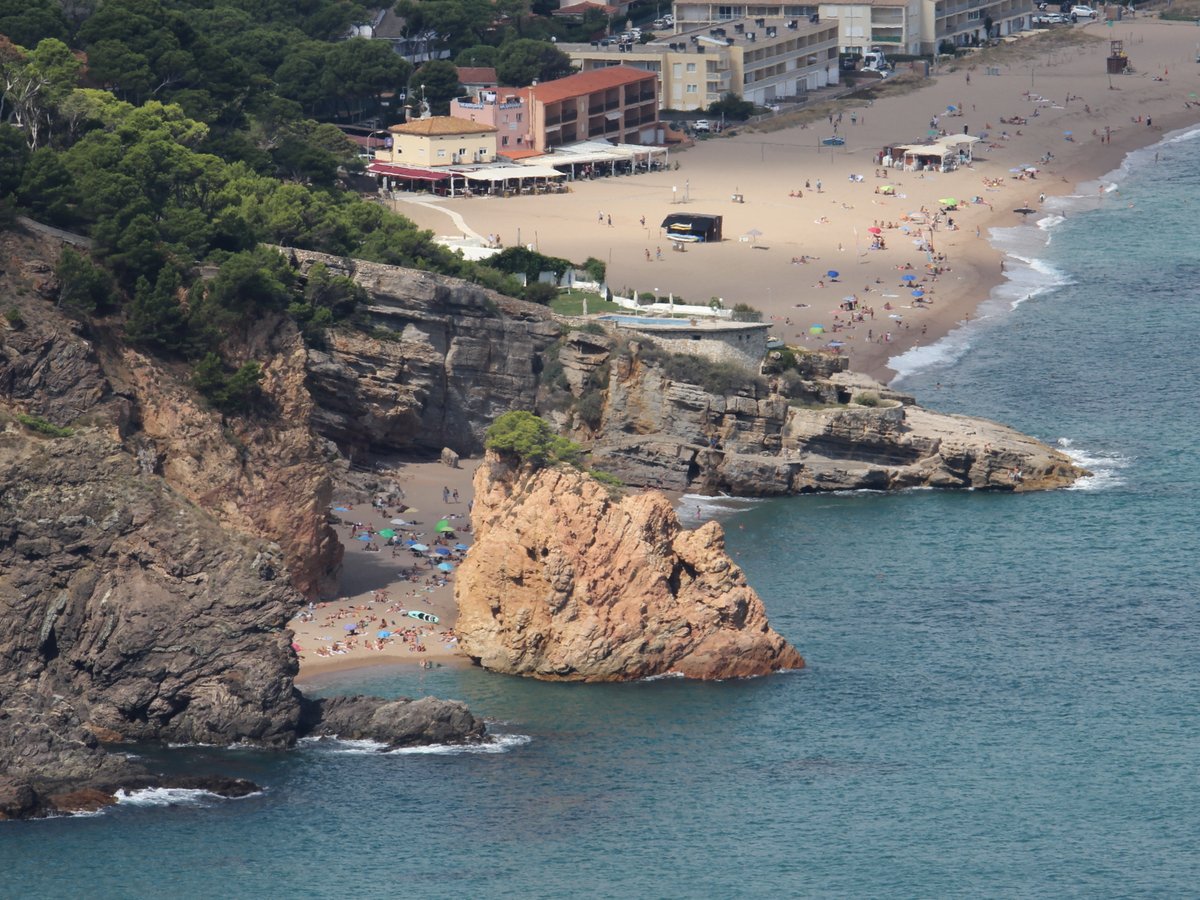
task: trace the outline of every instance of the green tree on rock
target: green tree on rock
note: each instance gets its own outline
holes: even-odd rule
[[[549,423],[528,411],[512,411],[499,416],[488,429],[485,438],[485,447],[500,454],[515,457],[524,462],[537,467],[562,463],[578,466],[582,451],[579,445],[554,433]]]

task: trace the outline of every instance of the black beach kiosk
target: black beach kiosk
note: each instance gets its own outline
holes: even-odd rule
[[[669,214],[661,224],[668,239],[680,243],[697,243],[718,242],[722,241],[722,225],[723,217],[719,215],[693,214]]]

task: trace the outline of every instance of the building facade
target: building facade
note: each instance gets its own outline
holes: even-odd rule
[[[923,0],[829,0],[820,4],[819,13],[821,20],[836,22],[839,30],[838,42],[842,52],[859,54],[872,47],[878,46],[887,53],[920,54],[922,43]]]
[[[607,46],[571,44],[559,45],[584,72],[616,65],[643,69],[657,75],[661,107],[683,111],[703,109],[729,93],[762,106],[782,98],[800,97],[809,91],[839,82],[837,23],[811,23],[806,19],[775,19],[757,18],[726,21],[718,25],[687,29],[647,44]]]
[[[391,165],[433,167],[494,162],[496,157],[496,126],[449,116],[434,116],[393,126],[388,130],[392,137],[391,147],[375,150],[374,161]]]
[[[935,53],[944,40],[963,47],[989,38],[1002,37],[1030,28],[1035,5],[1034,0],[860,0],[844,3],[836,1],[801,5],[787,2],[743,3],[723,3],[706,0],[675,0],[673,7],[677,33],[703,26],[720,25],[746,18],[826,20],[836,18],[839,28],[839,46],[847,52],[857,52],[869,46],[892,47],[898,53]]]
[[[532,120],[529,101],[529,89],[498,88],[491,90],[479,90],[474,97],[457,98],[451,101],[450,115],[455,118],[492,125],[496,128],[496,151],[500,156],[534,150],[534,143],[531,138]]]
[[[654,73],[625,66],[617,66],[599,70],[579,73],[528,88],[531,121],[530,138],[534,149],[544,153],[558,146],[588,140],[606,140],[613,143],[638,144],[655,144],[659,127],[657,77]]]

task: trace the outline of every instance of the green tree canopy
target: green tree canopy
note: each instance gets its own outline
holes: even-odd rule
[[[458,81],[457,67],[447,60],[432,60],[421,66],[411,77],[408,90],[410,102],[416,104],[422,97],[429,105],[433,115],[448,115],[450,100],[465,95],[465,90]]]
[[[552,43],[523,38],[508,42],[500,48],[496,64],[498,80],[503,84],[518,87],[529,86],[534,80],[549,81],[569,75],[573,70],[570,58]]]
[[[578,466],[581,455],[581,448],[573,442],[554,433],[549,423],[528,411],[512,411],[499,416],[488,429],[485,438],[485,448],[501,454],[515,457],[536,467],[560,463]]]

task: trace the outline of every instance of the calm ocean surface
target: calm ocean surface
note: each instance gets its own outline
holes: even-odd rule
[[[927,492],[812,497],[724,506],[729,547],[763,597],[774,625],[805,653],[807,671],[747,682],[695,685],[672,680],[617,686],[546,685],[466,670],[340,675],[322,690],[460,697],[508,736],[500,752],[379,754],[352,747],[311,747],[279,757],[250,751],[177,750],[171,764],[234,771],[266,785],[264,795],[234,802],[129,803],[99,816],[0,826],[0,895],[7,897],[1025,897],[1198,896],[1200,886],[1200,620],[1193,560],[1200,536],[1196,447],[1200,445],[1200,264],[1194,212],[1200,202],[1199,140],[1185,139],[1136,155],[1101,201],[1095,183],[1060,208],[1068,217],[996,234],[1005,249],[1033,265],[1010,264],[1013,281],[995,295],[986,315],[936,348],[903,358],[901,384],[930,407],[991,417],[1065,446],[1098,473],[1080,489],[1024,497]]]

